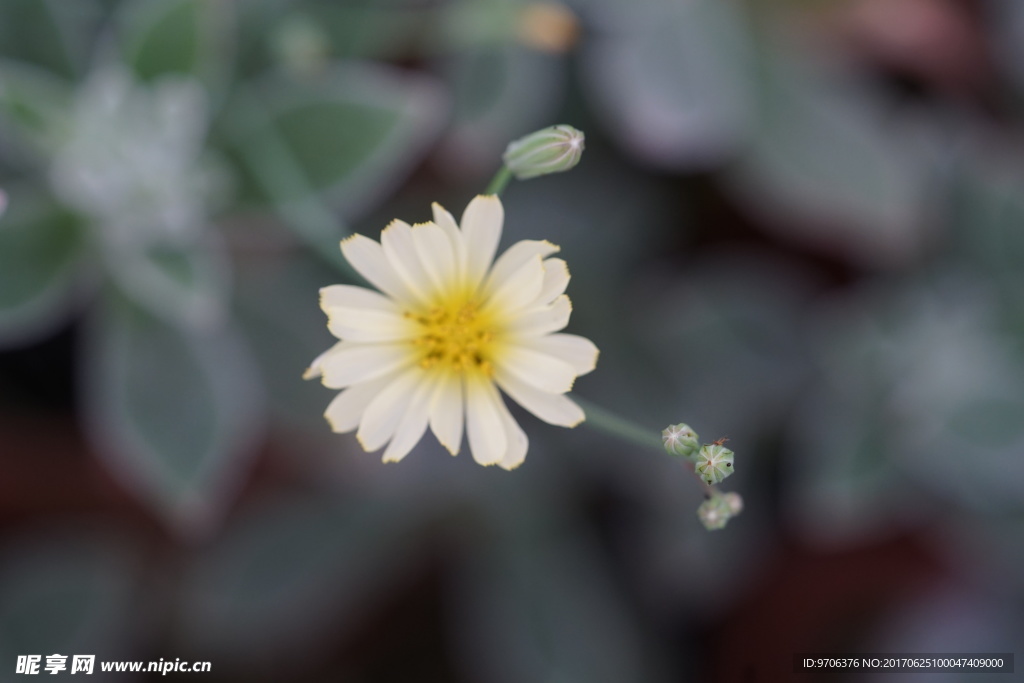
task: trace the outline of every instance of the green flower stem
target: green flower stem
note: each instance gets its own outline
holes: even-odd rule
[[[512,172],[507,166],[503,165],[493,178],[485,190],[484,194],[489,195],[495,195],[500,196],[508,185],[513,176]]]
[[[658,433],[638,425],[629,419],[613,414],[605,409],[575,395],[571,397],[583,409],[586,415],[586,420],[584,424],[638,445],[663,450],[662,440]]]
[[[584,410],[586,417],[584,424],[600,431],[641,446],[654,448],[664,453],[664,445],[658,432],[645,428],[626,418],[620,416],[577,396],[573,395],[573,400]],[[693,463],[683,460],[688,470],[699,483],[708,498],[719,494],[717,487],[708,484],[696,473]]]

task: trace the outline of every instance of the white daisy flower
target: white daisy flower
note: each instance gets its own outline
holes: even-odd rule
[[[433,204],[434,221],[413,226],[396,219],[382,233],[380,243],[356,234],[340,243],[343,254],[354,268],[380,292],[349,285],[334,285],[321,289],[321,306],[328,317],[328,328],[340,341],[314,361],[304,377],[321,377],[324,386],[343,390],[329,405],[324,415],[336,433],[354,431],[364,450],[375,451],[387,445],[383,461],[401,461],[429,428],[453,456],[459,452],[464,430],[476,462],[511,469],[523,463],[529,440],[509,412],[497,388],[549,424],[572,427],[586,419],[583,411],[567,396],[576,377],[594,370],[599,350],[586,337],[557,333],[567,325],[572,307],[564,292],[570,277],[564,260],[549,257],[560,249],[547,241],[520,241],[494,260],[502,229],[504,210],[497,196],[478,196],[469,203],[459,225],[441,205]]]

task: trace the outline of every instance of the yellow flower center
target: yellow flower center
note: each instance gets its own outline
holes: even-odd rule
[[[476,301],[456,300],[435,307],[426,312],[406,312],[405,316],[420,325],[420,334],[414,338],[413,343],[420,353],[420,366],[426,369],[438,367],[459,373],[475,370],[490,376],[493,372],[494,323],[491,316],[481,314]]]

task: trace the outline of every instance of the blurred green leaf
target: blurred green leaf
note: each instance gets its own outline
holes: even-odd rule
[[[86,238],[77,218],[45,200],[16,191],[10,191],[8,212],[0,219],[0,341],[20,340],[41,332],[51,325],[57,323],[73,298],[72,288],[79,282],[81,256],[85,250]]]
[[[900,368],[893,392],[893,411],[904,421],[894,448],[905,470],[915,479],[963,505],[984,511],[1019,508],[1024,492],[1024,406],[1024,369],[1018,338],[1006,334],[1001,324],[1002,312],[990,282],[947,275],[912,296],[888,351],[888,368]]]
[[[896,444],[898,433],[907,427],[893,411],[893,388],[904,377],[902,367],[891,362],[892,340],[906,311],[904,305],[882,306],[882,302],[899,298],[898,290],[880,285],[828,300],[805,331],[811,358],[816,362],[816,372],[794,411],[786,451],[791,484],[786,499],[790,516],[798,530],[820,544],[843,544],[882,533],[899,534],[916,515],[922,496],[910,486],[901,466]]]
[[[438,65],[452,89],[453,105],[453,120],[451,130],[446,133],[442,153],[446,170],[454,176],[494,172],[501,156],[510,141],[534,130],[551,124],[561,105],[567,78],[568,64],[564,56],[536,51],[517,44],[498,41],[496,45],[470,45],[457,53],[439,60]]]
[[[883,530],[896,535],[905,529],[902,520],[912,519],[917,498],[909,493],[893,452],[893,439],[899,424],[886,413],[886,387],[875,387],[873,394],[866,388],[860,390],[848,386],[841,388],[815,389],[807,394],[794,412],[795,424],[788,452],[790,477],[786,500],[788,513],[799,531],[818,543],[842,545],[863,536],[872,536]]]
[[[784,261],[773,261],[757,253],[732,250],[705,254],[699,263],[692,264],[678,284],[664,288],[651,298],[642,318],[646,356],[659,362],[657,383],[666,389],[676,409],[709,440],[726,434],[737,441],[751,443],[761,434],[770,432],[790,408],[809,369],[806,362],[806,348],[800,327],[801,306],[811,295],[815,283],[809,275]]]
[[[40,668],[45,665],[47,655],[58,653],[68,656],[67,665],[70,672],[72,654],[96,654],[98,659],[116,658],[125,654],[129,628],[140,628],[137,623],[130,627],[132,580],[124,554],[107,539],[77,528],[54,531],[36,528],[31,539],[7,540],[2,550],[4,560],[0,566],[0,660],[11,667],[0,676],[3,680],[14,680],[14,663],[18,655],[34,654],[44,656]]]
[[[988,0],[985,5],[988,19],[984,24],[990,33],[988,37],[991,44],[991,51],[997,63],[1012,79],[1017,89],[1018,101],[1018,115],[1020,111],[1019,97],[1024,93],[1024,5],[1016,0]]]
[[[76,0],[72,2],[57,0],[6,0],[0,4],[0,54],[6,58],[35,64],[62,76],[70,78],[76,76],[88,61],[89,42],[101,10],[93,0]]]
[[[980,520],[976,517],[963,517],[953,529],[961,547],[961,556],[971,558],[982,575],[978,584],[1015,593],[1018,597],[1024,594],[1024,510],[1018,510],[1015,514],[992,516]]]
[[[265,500],[226,531],[222,540],[200,559],[186,583],[185,617],[188,621],[188,641],[203,651],[214,651],[237,656],[256,669],[275,662],[293,666],[295,655],[324,646],[317,635],[328,627],[334,630],[351,628],[396,579],[415,566],[416,544],[410,543],[410,528],[422,522],[403,503],[341,499],[333,495],[329,498],[305,496],[301,498]]]
[[[1024,168],[1014,159],[981,150],[973,150],[973,154],[963,161],[951,178],[944,194],[947,204],[944,214],[949,233],[953,243],[945,256],[951,266],[971,268],[979,275],[992,280],[1003,303],[1024,311],[1024,200],[1021,195],[1024,184]]]
[[[327,332],[324,315],[320,309],[317,293],[320,288],[338,281],[337,273],[306,258],[289,255],[282,259],[254,258],[239,262],[237,275],[236,318],[249,340],[267,386],[270,406],[279,417],[326,433],[327,426],[322,416],[329,396],[320,383],[304,380],[301,376],[312,360],[337,341]]]
[[[556,539],[522,539],[492,544],[465,566],[455,592],[457,617],[454,636],[467,679],[492,683],[540,681],[555,683],[590,683],[663,680],[663,675],[643,640],[596,551],[575,534]]]
[[[108,245],[105,255],[109,271],[125,295],[173,324],[203,327],[219,324],[225,315],[230,284],[230,266],[224,246],[216,234],[210,232],[200,243],[182,247],[117,244]]]
[[[275,203],[298,202],[310,194],[322,192],[348,216],[360,210],[400,181],[420,159],[442,125],[443,99],[435,81],[381,66],[349,64],[299,83],[272,76],[253,84],[235,103],[227,118],[233,151],[239,159],[250,197],[254,194]]]
[[[260,391],[246,350],[228,329],[216,328],[205,331],[173,326],[112,293],[105,298],[89,327],[83,361],[86,367],[84,408],[91,433],[112,473],[184,531],[192,531],[215,520],[245,473],[245,465],[260,433],[257,421]]]
[[[69,126],[72,103],[72,89],[68,82],[41,68],[7,60],[1,60],[0,68],[0,133],[10,131],[9,140],[14,151],[29,154],[28,164],[42,165],[49,160],[44,158],[52,153]],[[8,150],[8,163],[19,160]]]
[[[292,0],[249,0],[235,5],[235,18],[237,25],[235,36],[237,40],[236,48],[235,77],[241,79],[257,76],[274,67],[276,61],[273,49],[274,41],[267,38],[285,26],[291,16],[305,16],[295,12]]]
[[[132,66],[139,80],[152,80],[168,74],[188,75],[207,80],[225,66],[226,51],[232,47],[232,40],[228,31],[228,4],[202,0],[136,0],[124,6],[123,29],[125,36],[126,61]]]
[[[1000,330],[998,310],[989,283],[947,273],[944,278],[899,286],[862,288],[844,302],[832,302],[829,313],[817,321],[814,346],[821,362],[822,380],[809,392],[795,416],[793,456],[799,519],[823,539],[857,531],[900,528],[900,520],[916,516],[925,493],[974,511],[991,512],[1020,507],[1024,465],[1019,455],[1024,444],[1024,370],[1013,350],[1018,344]]]
[[[526,4],[520,0],[455,0],[445,4],[437,17],[436,31],[429,36],[434,48],[440,52],[461,52],[469,48],[480,47],[487,48],[512,44],[520,40],[520,31]]]
[[[871,264],[900,263],[918,252],[924,236],[924,204],[929,178],[928,137],[917,119],[888,117],[882,92],[851,74],[830,68],[812,55],[792,55],[774,46],[762,48],[758,109],[760,120],[752,143],[730,171],[733,187],[766,227],[855,261]]]
[[[735,3],[714,0],[693,0],[674,2],[644,0],[627,5],[607,0],[589,2],[598,28],[584,46],[582,66],[588,91],[611,136],[646,161],[673,169],[698,167],[720,163],[733,154],[751,135],[754,79],[751,41]]]
[[[433,21],[435,8],[415,2],[381,2],[377,0],[361,0],[357,2],[307,4],[301,11],[290,14],[287,22],[307,22],[318,27],[331,53],[341,59],[373,59],[383,61],[397,61],[414,53],[426,35],[433,35],[423,27]],[[275,38],[279,41],[289,24],[280,24]]]
[[[251,200],[269,202],[294,230],[331,262],[342,263],[336,246],[347,233],[334,213],[340,210],[349,219],[395,188],[421,158],[440,130],[445,103],[437,84],[429,78],[408,74],[383,66],[348,63],[297,83],[275,75],[246,87],[236,96],[223,123],[231,154],[237,161],[242,196]]]

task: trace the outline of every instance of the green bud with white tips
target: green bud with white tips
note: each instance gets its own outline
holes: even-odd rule
[[[663,445],[669,454],[684,457],[694,462],[700,447],[698,437],[696,432],[686,424],[682,423],[675,425],[671,425],[662,432]]]
[[[584,149],[584,133],[570,126],[562,124],[539,130],[509,144],[503,156],[504,165],[520,180],[558,172],[568,171],[577,165]]]
[[[709,530],[716,530],[724,528],[733,515],[732,509],[729,502],[722,495],[715,495],[703,502],[699,507],[697,513],[702,524]]]
[[[703,445],[696,457],[695,466],[695,471],[708,485],[714,485],[721,482],[733,472],[734,452],[718,443]]]
[[[742,497],[737,493],[733,492],[729,492],[722,495],[723,499],[729,508],[732,516],[738,515],[743,509],[743,502]]]

